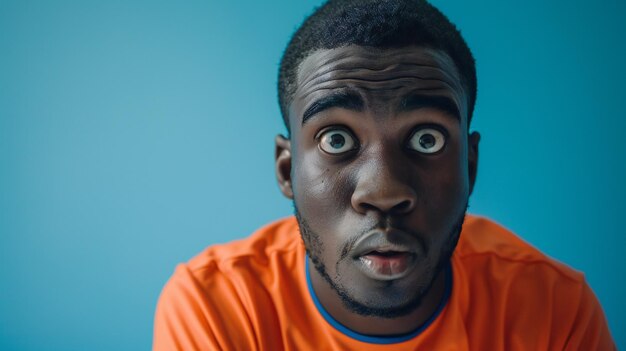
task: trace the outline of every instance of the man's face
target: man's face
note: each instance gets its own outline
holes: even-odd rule
[[[297,88],[290,109],[291,140],[277,138],[277,167],[283,193],[293,198],[300,227],[309,256],[317,271],[352,311],[362,314],[389,317],[405,314],[416,308],[449,258],[457,242],[475,175],[478,134],[467,135],[468,100],[453,61],[441,51],[414,47],[384,50],[350,46],[336,49],[316,51],[303,61],[298,71]]]

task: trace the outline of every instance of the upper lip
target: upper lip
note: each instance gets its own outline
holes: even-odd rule
[[[375,229],[367,233],[357,240],[350,251],[351,256],[355,259],[375,251],[380,252],[393,252],[415,254],[418,247],[419,249],[419,242],[415,237],[406,232],[396,229],[391,228],[389,229]]]

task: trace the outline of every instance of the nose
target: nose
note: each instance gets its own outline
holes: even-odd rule
[[[411,212],[414,208],[417,200],[415,191],[411,185],[409,171],[406,166],[406,160],[397,159],[391,155],[381,155],[371,158],[365,161],[359,172],[356,186],[351,198],[351,205],[358,213],[365,214],[369,211],[376,211],[382,214],[401,215]]]

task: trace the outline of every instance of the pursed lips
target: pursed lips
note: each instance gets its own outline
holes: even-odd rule
[[[394,252],[403,253],[417,254],[423,249],[421,244],[415,236],[401,230],[393,228],[385,229],[374,229],[366,233],[358,239],[357,239],[349,250],[349,255],[355,259],[371,252],[388,253]]]
[[[417,238],[403,231],[395,229],[386,229],[384,230],[376,229],[367,233],[357,240],[351,250],[351,256],[356,262],[366,276],[376,280],[383,280],[387,281],[401,278],[409,273],[414,265],[418,254],[421,250],[421,246]]]

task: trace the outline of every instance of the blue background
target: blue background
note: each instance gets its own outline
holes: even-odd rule
[[[275,87],[279,57],[292,31],[319,1],[78,1],[36,1],[0,0],[0,350],[138,350],[151,348],[153,310],[161,288],[178,262],[186,261],[207,245],[243,237],[264,223],[291,213],[291,204],[278,193],[273,168],[273,136],[284,131],[278,110]],[[470,211],[496,219],[548,254],[584,272],[603,305],[618,347],[626,348],[625,266],[622,260],[626,234],[622,223],[626,212],[625,199],[626,61],[626,2],[614,0],[588,1],[434,1],[462,30],[477,59],[480,91],[472,128],[482,132],[479,174]]]

